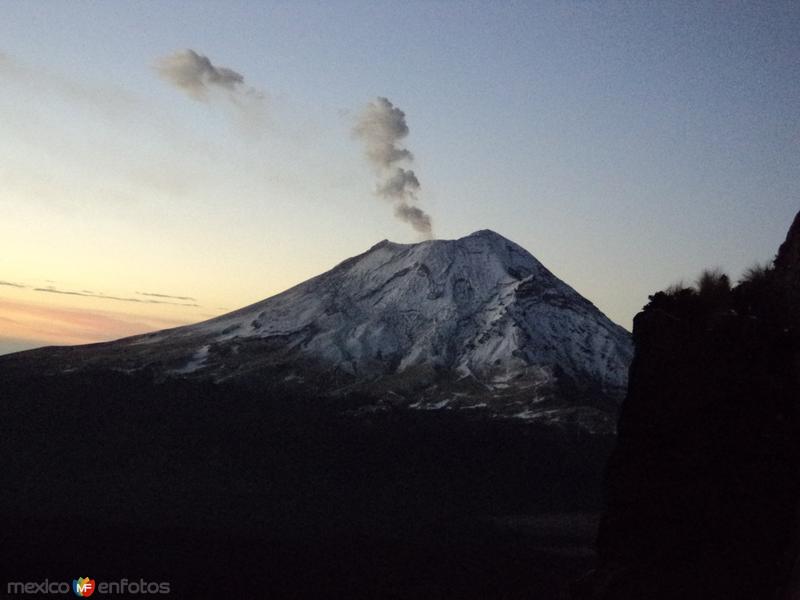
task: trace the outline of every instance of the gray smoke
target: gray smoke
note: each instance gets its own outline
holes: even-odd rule
[[[378,195],[392,199],[403,200],[410,197],[415,199],[415,194],[420,190],[420,184],[414,172],[398,167],[394,167],[383,181],[379,183],[376,191]]]
[[[405,202],[401,202],[395,206],[395,215],[402,220],[409,223],[417,231],[427,238],[432,237],[432,224],[430,216],[418,207],[409,205]]]
[[[245,85],[243,75],[229,68],[216,66],[205,56],[190,49],[186,49],[161,58],[157,63],[155,67],[160,76],[166,81],[183,91],[195,100],[206,101],[210,92],[215,89],[224,90],[230,93],[235,102],[237,94],[261,96],[259,92]]]
[[[353,134],[364,142],[366,158],[376,167],[379,179],[376,189],[376,195],[395,203],[395,216],[409,224],[426,238],[432,237],[432,225],[430,216],[421,209],[413,205],[416,201],[421,185],[413,170],[400,167],[395,163],[404,162],[409,163],[413,161],[413,153],[399,144],[409,133],[404,112],[395,106],[385,97],[380,97],[368,104],[359,117],[353,129]]]
[[[379,97],[365,108],[354,128],[354,134],[366,143],[366,154],[370,161],[382,168],[388,168],[395,162],[406,159],[412,160],[413,156],[408,150],[397,146],[398,142],[407,136],[409,131],[405,118],[405,113],[390,102],[387,98]]]

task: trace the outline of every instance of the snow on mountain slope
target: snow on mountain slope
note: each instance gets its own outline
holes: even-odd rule
[[[218,381],[254,379],[310,388],[326,394],[364,393],[386,402],[425,408],[486,408],[534,420],[554,408],[584,406],[604,414],[612,412],[624,392],[632,348],[629,334],[555,276],[522,247],[486,229],[457,240],[433,240],[412,245],[384,241],[328,271],[269,299],[202,323],[103,344],[33,352],[58,351],[59,369],[80,369],[89,366],[133,370],[147,367],[174,377],[207,377]]]

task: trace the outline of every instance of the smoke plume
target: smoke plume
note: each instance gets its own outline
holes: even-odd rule
[[[432,224],[430,216],[415,205],[420,187],[420,183],[413,170],[402,168],[398,163],[410,163],[414,160],[412,153],[400,144],[409,132],[404,112],[395,106],[386,97],[380,97],[368,104],[359,117],[353,131],[354,135],[364,143],[366,157],[375,168],[379,177],[375,194],[394,203],[396,217],[409,224],[425,238],[432,238]]]
[[[395,206],[395,215],[402,220],[409,223],[414,229],[428,239],[432,237],[432,224],[430,216],[418,207],[409,205],[405,202],[401,202]]]
[[[408,197],[413,197],[416,192],[420,189],[420,184],[414,172],[397,167],[390,171],[386,179],[379,183],[377,189],[377,194],[390,199],[402,200]]]
[[[244,76],[232,69],[214,65],[209,58],[190,49],[186,49],[161,58],[157,63],[155,67],[161,77],[184,92],[192,98],[201,101],[208,101],[209,93],[215,90],[227,91],[231,95],[231,99],[236,102],[238,96],[261,96],[260,92],[244,84]]]

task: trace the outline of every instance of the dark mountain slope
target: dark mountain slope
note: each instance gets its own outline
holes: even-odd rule
[[[634,337],[636,352],[620,419],[618,444],[608,467],[608,508],[599,537],[600,567],[582,585],[578,598],[611,599],[783,599],[798,546],[796,521],[800,502],[800,423],[798,412],[800,389],[800,220],[799,214],[771,269],[756,273],[731,291],[723,280],[707,279],[705,288],[656,294],[635,320]]]

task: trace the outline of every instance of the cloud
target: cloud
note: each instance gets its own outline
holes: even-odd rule
[[[233,69],[216,65],[206,56],[191,49],[185,49],[163,57],[157,60],[154,67],[159,76],[194,100],[220,107],[228,112],[228,116],[236,125],[244,137],[253,140],[258,140],[271,125],[267,109],[266,94],[262,91],[246,84],[244,76]]]
[[[59,294],[103,299],[117,301],[138,303],[141,304],[162,304],[189,307],[200,307],[200,305],[193,303],[174,302],[165,300],[146,299],[114,296],[84,291],[61,290],[51,286],[46,288],[34,288],[33,291],[39,292]],[[194,300],[186,297],[187,300]]]
[[[184,296],[177,296],[158,293],[144,292],[136,292],[136,294],[149,297],[161,298],[195,302],[196,298]]]
[[[244,76],[232,69],[214,65],[209,58],[190,49],[186,49],[161,58],[157,62],[155,68],[158,73],[164,80],[178,88],[195,100],[208,101],[210,93],[216,89],[230,92],[232,100],[236,101],[236,96],[241,95],[261,97],[261,93],[245,84]]]
[[[379,179],[375,191],[377,196],[395,203],[395,217],[408,223],[425,238],[432,237],[432,218],[420,208],[414,205],[418,202],[417,194],[421,188],[420,182],[413,170],[401,167],[396,163],[411,163],[414,157],[411,151],[401,145],[402,140],[406,138],[409,132],[405,113],[384,97],[379,97],[367,105],[360,115],[353,129],[353,134],[364,143],[366,159],[376,168]]]
[[[118,301],[131,302],[143,304],[166,304],[178,306],[195,307],[200,307],[196,298],[187,296],[181,296],[150,292],[135,292],[136,295],[144,297],[142,298],[108,295],[102,292],[85,289],[79,291],[71,290],[59,289],[52,285],[45,287],[35,287],[35,284],[29,285],[8,281],[0,280],[0,286],[7,286],[24,289],[32,289],[32,291],[95,298]],[[56,283],[51,280],[44,280],[50,283]]]

